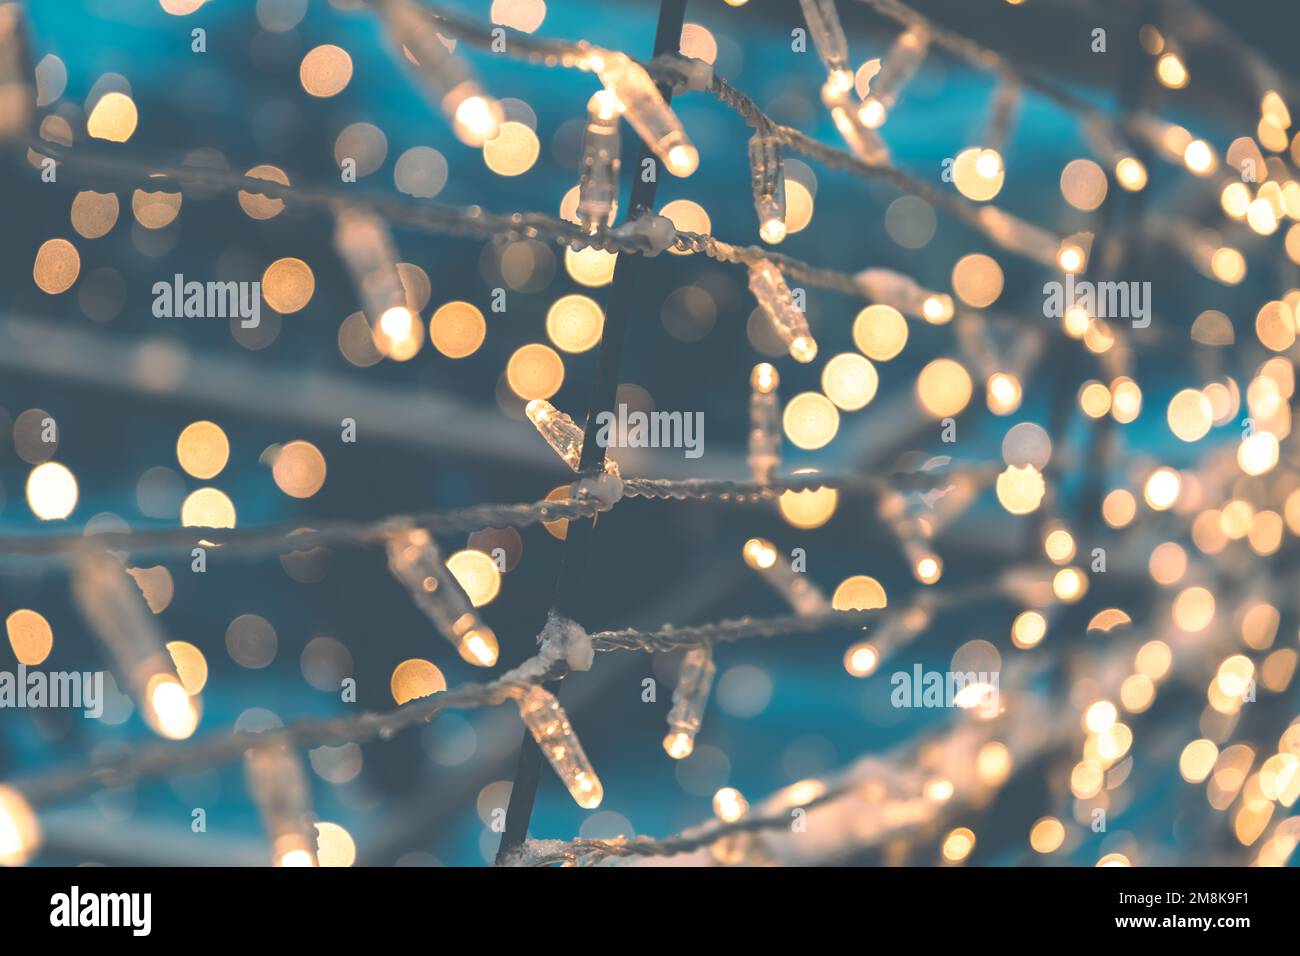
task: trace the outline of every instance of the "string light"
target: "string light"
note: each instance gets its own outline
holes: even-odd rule
[[[198,699],[190,697],[177,675],[164,638],[138,587],[128,575],[120,560],[108,554],[86,553],[75,565],[71,588],[82,614],[113,659],[116,674],[137,702],[146,721],[154,732],[169,739],[182,740],[191,736],[199,723]]]
[[[729,866],[739,866],[746,862],[755,846],[756,838],[753,834],[737,833],[722,838],[711,846],[710,855],[719,864]],[[743,819],[749,814],[750,806],[744,796],[736,788],[727,787],[717,790],[711,802],[716,819],[725,824],[733,824]]]
[[[781,433],[779,399],[777,392],[779,384],[779,375],[775,367],[768,363],[760,363],[754,367],[750,377],[751,388],[749,445],[747,461],[755,480],[765,484],[770,482],[781,461]]]
[[[799,0],[808,29],[827,72],[827,78],[821,90],[821,97],[841,135],[857,158],[868,165],[881,165],[888,162],[889,154],[882,139],[863,122],[854,90],[855,76],[849,62],[847,42],[834,0]]]
[[[585,68],[594,71],[608,92],[615,98],[625,119],[674,176],[686,177],[695,172],[699,164],[699,153],[683,129],[676,115],[660,93],[652,77],[642,66],[623,53],[587,46],[580,64]]]
[[[397,526],[393,528],[386,542],[390,570],[407,589],[415,602],[434,624],[441,635],[453,645],[464,660],[477,666],[490,667],[496,663],[499,651],[498,640],[493,630],[483,623],[470,599],[443,560],[431,534],[423,528]]]
[[[748,271],[748,285],[759,306],[771,321],[773,327],[787,347],[791,356],[798,362],[807,363],[813,361],[817,354],[817,345],[811,334],[805,315],[796,305],[791,292],[779,267],[769,260],[764,259],[750,265]]]
[[[565,712],[555,696],[539,685],[534,685],[521,693],[518,698],[519,711],[522,719],[556,773],[578,805],[589,810],[599,806],[603,798],[603,788],[586,756]]]
[[[333,240],[335,249],[346,266],[361,299],[364,311],[378,340],[395,344],[410,341],[419,331],[419,319],[411,308],[397,268],[397,258],[390,232],[382,219],[369,211],[344,207],[337,213]]]
[[[759,224],[760,239],[769,244],[779,244],[787,234],[785,182],[780,140],[773,132],[757,131],[749,141],[749,155],[755,208]]]
[[[922,24],[917,23],[904,30],[895,40],[883,59],[880,70],[872,80],[869,92],[862,104],[860,111],[861,120],[868,128],[877,129],[883,125],[902,91],[924,61],[930,42],[929,29]]]
[[[831,608],[825,596],[808,578],[806,574],[795,571],[790,564],[783,560],[773,543],[763,538],[751,538],[745,543],[742,553],[746,564],[757,572],[771,588],[783,597],[797,614],[808,616],[825,613]]]
[[[685,759],[693,752],[696,734],[699,730],[716,670],[711,648],[706,645],[690,649],[684,656],[672,700],[672,705],[668,717],[669,730],[663,741],[664,750],[675,760]]]
[[[1004,81],[997,86],[983,142],[984,146],[976,160],[976,170],[985,180],[992,180],[1004,172],[1004,155],[1022,99],[1020,85],[1013,81]]]
[[[17,789],[0,785],[0,866],[20,866],[25,864],[41,849],[42,835],[38,819],[27,799]],[[0,8],[0,17],[4,12]]]
[[[923,585],[934,585],[943,574],[943,561],[933,548],[932,541],[934,536],[945,523],[968,506],[975,496],[975,490],[970,483],[958,482],[951,486],[943,499],[944,511],[933,509],[921,495],[905,495],[895,490],[886,490],[881,496],[878,508],[879,516],[893,531],[907,558],[914,577]]]
[[[621,142],[618,123],[620,104],[614,95],[607,90],[600,90],[591,97],[588,104],[588,120],[584,133],[577,213],[579,223],[589,232],[594,232],[599,227],[611,224],[617,203]]]
[[[651,243],[650,230],[664,227],[645,216],[634,228],[607,231],[617,200],[617,116],[624,114],[675,175],[686,175],[698,165],[698,154],[655,86],[655,78],[668,83],[674,68],[668,60],[651,64],[649,72],[622,54],[584,46],[580,57],[563,51],[545,60],[596,70],[606,88],[591,100],[577,208],[578,229],[532,214],[496,217],[483,212],[456,213],[430,206],[420,214],[363,200],[339,213],[336,244],[357,285],[367,316],[381,333],[412,333],[420,326],[402,285],[384,218],[459,234],[517,237],[520,233],[574,244],[572,250],[595,250],[612,259],[614,251],[657,253],[671,243],[676,252],[703,252],[718,260],[747,266],[752,292],[797,361],[811,362],[817,351],[802,310],[795,309],[786,278],[850,293],[856,291],[885,307],[933,324],[947,323],[955,314],[952,298],[923,288],[909,277],[884,270],[869,270],[853,278],[780,256],[780,265],[757,250],[730,245],[710,235],[670,229]],[[1216,637],[1210,623],[1231,617],[1229,595],[1217,593],[1208,586],[1183,586],[1212,567],[1226,541],[1243,541],[1261,555],[1276,550],[1287,511],[1286,525],[1294,530],[1289,502],[1256,500],[1255,489],[1268,498],[1274,487],[1247,483],[1281,466],[1290,425],[1287,403],[1294,385],[1288,359],[1278,355],[1247,384],[1225,376],[1200,391],[1191,387],[1181,394],[1178,417],[1171,402],[1168,424],[1182,441],[1200,441],[1211,425],[1233,421],[1242,402],[1261,427],[1237,446],[1235,464],[1230,450],[1219,464],[1178,472],[1164,466],[1149,474],[1142,493],[1150,509],[1170,514],[1136,516],[1132,493],[1119,489],[1106,498],[1108,504],[1126,498],[1131,506],[1126,517],[1104,504],[1102,518],[1113,527],[1187,518],[1202,567],[1181,570],[1166,583],[1180,585],[1164,628],[1211,642]],[[856,158],[873,165],[888,161],[884,144],[872,130],[885,122],[907,80],[921,64],[928,43],[949,47],[962,41],[945,33],[933,36],[920,18],[908,24],[859,106],[854,100],[845,36],[830,0],[800,0],[828,74],[822,97]],[[974,846],[974,832],[941,825],[940,808],[959,795],[983,796],[978,786],[965,786],[959,771],[978,752],[981,783],[985,783],[985,753],[996,753],[1001,781],[1009,770],[1013,749],[1017,759],[1057,745],[1061,720],[1037,739],[1021,740],[1013,747],[982,737],[975,752],[959,734],[926,742],[926,772],[918,775],[915,753],[886,768],[890,787],[922,777],[912,793],[889,794],[880,817],[925,804],[927,832],[948,833],[941,852],[952,862],[966,860]],[[430,533],[409,522],[382,530],[393,572],[466,659],[482,665],[496,662],[496,639],[477,617],[468,598],[442,560]],[[1155,685],[1171,668],[1169,647],[1159,640],[1145,644],[1122,687],[1088,688],[1088,706],[1081,716],[1088,737],[1070,782],[1077,800],[1124,786],[1124,781],[1103,776],[1131,750],[1134,732],[1119,721],[1114,699],[1132,713],[1149,707]],[[498,681],[464,687],[433,696],[456,702],[447,706],[485,706],[518,697],[522,717],[579,804],[588,808],[600,804],[601,789],[556,698],[535,682],[558,676],[539,665],[521,675],[517,669]],[[592,636],[596,649],[690,647],[678,686],[665,747],[674,758],[690,753],[714,671],[710,643],[727,635],[766,636],[790,625],[786,621],[745,621],[649,633],[615,632]],[[404,44],[435,92],[435,101],[453,117],[459,135],[472,143],[501,124],[502,109],[467,79],[463,64],[449,55],[433,24],[443,22],[408,0],[388,0],[380,5],[395,36],[411,36]],[[749,464],[756,482],[657,482],[651,478],[628,481],[629,495],[711,501],[766,501],[782,493],[773,480],[780,458],[775,369],[764,362],[751,375]],[[825,160],[828,166],[865,174],[843,151],[820,146],[795,131],[773,126],[761,113],[749,112],[742,94],[712,79],[708,86],[759,130],[749,144],[755,206],[763,242],[778,242],[785,232],[782,148],[792,148]],[[933,585],[942,574],[942,562],[930,546],[942,524],[974,498],[975,487],[959,476],[950,486],[910,496],[892,488],[893,479],[869,486],[880,494],[882,519],[893,530],[918,582]],[[1234,815],[1235,832],[1245,845],[1259,839],[1267,822],[1256,824],[1257,803],[1277,800],[1289,785],[1295,762],[1264,761],[1257,777],[1246,779],[1255,759],[1254,747],[1240,744],[1222,750],[1210,740],[1208,765],[1183,776],[1207,783],[1211,807],[1225,811],[1242,791],[1246,795]],[[1102,358],[1105,377],[1111,384],[1092,382],[1079,392],[1079,402],[1092,419],[1111,413],[1117,422],[1134,422],[1141,408],[1142,390],[1123,373],[1137,374],[1127,339],[1073,303],[1065,320],[1067,330]],[[1092,237],[1083,233],[1061,239],[1041,228],[992,207],[973,207],[957,197],[958,205],[948,207],[1003,248],[1070,275],[1087,269]],[[1026,601],[1012,626],[1012,643],[1025,650],[1040,645],[1060,606],[1082,600],[1088,589],[1090,577],[1070,563],[1078,550],[1073,535],[1060,526],[1044,535],[1044,553],[1054,563],[1039,575],[1038,594],[1046,591],[1048,604]],[[990,316],[962,314],[953,326],[965,357],[986,383],[988,408],[995,414],[1008,414],[1019,408],[1030,363],[1025,349],[1000,354],[991,332]],[[96,582],[90,562],[77,558],[78,600],[98,631],[148,633],[148,641],[136,641],[122,657],[134,662],[146,651],[155,656],[158,631],[132,588],[119,589],[126,573],[113,557],[113,583]],[[1202,732],[1223,743],[1233,731],[1218,718],[1236,716],[1258,670],[1262,687],[1273,689],[1281,663],[1258,662],[1242,654],[1221,653],[1208,645],[1179,645],[1179,665],[1207,650],[1221,660],[1208,689]],[[307,811],[301,766],[291,750],[254,747],[248,751],[251,790],[266,789],[252,784],[254,755],[274,755],[282,764],[273,775],[285,793],[270,804],[293,806],[294,826],[269,826],[277,864],[314,863],[314,843],[301,825]],[[1279,180],[1265,183],[1255,193],[1240,182],[1222,191],[1224,212],[1261,235],[1271,235],[1300,205],[1300,193],[1292,204],[1281,161],[1276,157],[1260,171]],[[745,544],[744,559],[785,596],[811,629],[836,624],[820,616],[835,613],[807,578],[786,567],[771,542],[755,538]],[[971,156],[977,173],[986,180],[1003,175],[1003,153],[1019,88],[1018,74],[1006,61],[971,44],[961,47],[1002,77],[983,147]],[[1246,272],[1245,256],[1211,231],[1188,228],[1187,222],[1147,220],[1153,232],[1170,231],[1170,240],[1199,270],[1225,284],[1240,283]],[[591,516],[595,512],[575,495],[573,501],[475,507],[448,514],[450,521],[419,521],[445,532],[460,520],[477,529],[498,519],[511,526]],[[854,645],[844,660],[851,674],[872,673],[887,654],[929,624],[931,607],[917,598],[909,612],[888,614],[871,632],[871,643]],[[1152,117],[1139,116],[1133,121],[1160,154],[1200,178],[1214,174],[1219,158],[1211,146],[1188,131]],[[167,737],[197,718],[197,702],[186,697],[170,663],[132,693],[150,706],[145,716],[160,725]],[[872,772],[804,782],[772,798],[779,809],[819,801],[876,799],[886,790],[878,766]],[[936,417],[960,412],[970,398],[970,374],[949,358],[927,364],[917,385],[923,406]],[[1023,515],[1039,508],[1047,493],[1047,462],[1009,462],[996,481],[996,497],[1007,511]],[[1125,189],[1140,190],[1147,184],[1147,169],[1117,140],[1113,126],[1085,106],[1070,106],[1099,132],[1093,147]],[[573,421],[541,398],[528,404],[526,415],[562,459],[576,471],[580,466],[584,433]],[[0,863],[10,854],[29,855],[40,838],[29,835],[35,816],[18,792],[0,787]],[[1273,152],[1284,152],[1291,114],[1274,92],[1261,100],[1260,143]],[[1286,311],[1256,320],[1256,335],[1273,352],[1284,353],[1294,340],[1292,295],[1287,295]],[[1174,89],[1187,84],[1186,68],[1176,45],[1161,36],[1156,70],[1162,82]],[[1046,854],[1066,845],[1066,830],[1056,817],[1044,817],[1031,830],[1030,846]],[[736,792],[719,791],[713,803],[719,820],[733,823],[750,813],[748,803]],[[834,405],[848,412],[866,403],[838,394],[828,373],[844,356],[834,358],[821,379],[829,399],[812,393],[839,421]],[[407,726],[408,715],[371,715],[355,724],[357,737]],[[275,534],[254,533],[215,537],[236,549],[249,541],[248,553],[276,548]],[[9,46],[4,20],[13,5],[0,5],[0,96],[7,90]],[[873,360],[896,356],[907,336],[905,321],[899,334],[891,324],[888,343],[871,342]],[[329,528],[320,540],[373,541],[378,537],[373,525],[362,528]],[[1278,830],[1259,855],[1284,864],[1291,850],[1279,848],[1290,837]],[[65,517],[75,502],[75,482],[71,494],[60,493],[59,508],[35,508],[40,517]],[[1110,631],[1120,619],[1132,622],[1123,611],[1096,614],[1090,626]],[[1113,666],[1127,650],[1119,647],[1095,672],[1107,675],[1126,669]],[[1019,726],[1049,723],[1028,707],[1016,712]],[[1113,446],[1100,449],[1102,467],[1117,470],[1119,453]],[[1146,673],[1155,645],[1165,649],[1163,666]],[[748,833],[701,845],[717,852]],[[286,781],[296,773],[300,799],[288,799]],[[980,309],[992,302],[975,303],[954,280],[954,287],[965,304]],[[692,839],[684,836],[663,843],[677,853]],[[279,849],[277,833],[293,831],[295,843]],[[898,11],[892,0],[868,0],[877,9]],[[128,542],[147,541],[157,532],[122,535]],[[586,156],[604,136],[607,143],[596,152],[589,170]],[[895,169],[884,176],[896,185],[908,181]],[[1041,345],[1042,337],[1025,335],[1015,343]],[[1278,757],[1291,757],[1296,747],[1279,746]],[[828,481],[824,489],[834,498],[839,481]],[[769,825],[760,807],[755,828]],[[92,126],[113,126],[103,114]],[[16,82],[26,83],[27,70],[19,69]],[[910,34],[914,39],[905,50],[898,48]],[[426,716],[434,714],[441,701],[429,705]],[[295,765],[295,772],[284,770],[283,759]],[[516,55],[534,55],[526,45]],[[1236,167],[1231,149],[1225,163]],[[867,360],[852,354],[856,367]],[[1123,854],[1108,854],[1106,858],[1129,859]],[[776,822],[788,826],[788,812]],[[47,553],[63,553],[61,544]],[[136,122],[132,102],[130,127]],[[687,88],[702,88],[696,79]]]
[[[828,72],[832,74],[851,70],[848,55],[847,39],[836,8],[835,0],[800,0],[803,15],[814,44]]]
[[[932,324],[943,324],[951,320],[954,314],[954,306],[951,296],[925,289],[908,276],[888,269],[872,268],[859,273],[853,278],[865,297],[881,305],[886,305],[908,316],[924,320]]]
[[[424,82],[423,88],[432,105],[441,110],[452,123],[455,135],[470,147],[478,147],[498,136],[505,117],[500,105],[483,91],[462,59],[454,56],[447,48],[426,12],[412,0],[384,0],[380,8],[386,20],[393,41],[408,52]]]
[[[245,755],[245,771],[249,790],[259,810],[270,846],[273,865],[281,867],[313,867],[319,865],[316,855],[316,843],[310,817],[309,790],[302,761],[283,745],[252,749]]]
[[[579,472],[585,435],[583,431],[571,417],[555,408],[552,404],[544,399],[534,399],[525,406],[526,415],[549,445],[574,472]],[[620,474],[617,464],[612,458],[605,458],[604,472],[616,477]]]

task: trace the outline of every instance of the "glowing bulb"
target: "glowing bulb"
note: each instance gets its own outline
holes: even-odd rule
[[[38,819],[26,798],[15,789],[0,785],[0,866],[21,866],[30,860],[40,848],[42,837]]]
[[[929,585],[937,582],[942,574],[942,562],[937,556],[928,554],[920,557],[914,564],[913,572],[916,579],[921,583]]]
[[[998,151],[993,149],[985,149],[980,151],[976,161],[976,170],[982,178],[991,179],[1003,172],[1002,159]]]
[[[699,166],[699,152],[692,144],[681,144],[670,149],[665,162],[668,169],[672,174],[681,177],[690,176]]]
[[[944,324],[953,317],[954,309],[951,297],[945,294],[927,296],[922,303],[922,314],[925,320],[933,324]]]
[[[733,823],[743,818],[748,811],[749,804],[740,792],[734,788],[727,787],[718,790],[715,794],[712,801],[715,814],[720,820],[726,823]]]
[[[795,571],[788,562],[778,560],[779,552],[770,541],[760,538],[750,538],[742,548],[742,555],[747,565],[758,573],[771,588],[782,596],[799,615],[812,615],[822,613],[830,609],[830,605],[821,591],[802,574]]]
[[[1209,175],[1214,169],[1217,163],[1213,150],[1204,140],[1196,139],[1187,144],[1183,154],[1184,163],[1190,171],[1199,176]]]
[[[1070,274],[1076,274],[1082,269],[1084,262],[1084,252],[1077,245],[1067,244],[1062,246],[1057,255],[1057,263],[1063,271]]]
[[[1046,634],[1047,625],[1046,618],[1038,611],[1024,611],[1013,622],[1011,634],[1013,643],[1017,647],[1024,649],[1032,648],[1040,643]]]
[[[756,481],[767,484],[780,463],[782,437],[778,397],[775,391],[779,384],[779,376],[774,366],[768,363],[761,363],[755,366],[751,374],[750,423],[747,462]]]
[[[35,467],[28,477],[26,488],[28,504],[35,515],[42,520],[56,520],[66,518],[75,507],[78,499],[78,491],[76,479],[68,468],[60,463],[47,461]]]
[[[484,667],[490,667],[496,664],[499,654],[499,644],[494,632],[490,628],[482,627],[467,632],[461,640],[458,651],[462,658],[468,662]]]
[[[476,94],[465,97],[455,108],[454,121],[464,140],[477,144],[485,143],[499,135],[501,126],[500,109],[484,95]]]
[[[576,803],[585,809],[595,809],[603,800],[603,788],[589,762],[564,710],[554,695],[539,685],[534,685],[519,694],[518,702],[521,718]]]
[[[757,570],[763,570],[771,567],[776,563],[777,553],[775,547],[768,540],[757,538],[751,538],[746,543],[742,552],[744,559],[749,566]]]
[[[748,282],[750,290],[758,304],[770,320],[776,332],[787,345],[790,355],[802,363],[812,362],[817,353],[817,346],[812,336],[804,313],[795,305],[793,296],[779,267],[766,258],[748,265]]]
[[[1009,373],[999,372],[989,377],[987,384],[987,404],[991,412],[997,415],[1004,415],[1011,414],[1020,406],[1022,397],[1022,388],[1017,377]]]
[[[751,386],[754,390],[763,394],[768,394],[774,391],[779,384],[779,375],[774,366],[769,363],[761,363],[755,366],[751,374]]]
[[[406,588],[414,601],[434,624],[439,633],[456,648],[463,659],[472,664],[487,667],[497,663],[498,643],[494,632],[483,623],[466,592],[451,569],[442,558],[432,536],[427,530],[407,525],[393,528],[386,543],[390,571]]]
[[[876,99],[867,99],[859,109],[859,116],[864,125],[872,129],[877,129],[884,124],[887,114],[885,107]]]
[[[797,361],[804,364],[812,362],[816,357],[818,349],[815,341],[810,335],[799,335],[792,339],[789,346],[790,355]]]
[[[380,319],[380,327],[384,334],[393,340],[398,341],[406,339],[411,333],[414,319],[410,310],[405,307],[392,307],[383,313]]]
[[[701,725],[704,711],[716,671],[710,648],[706,646],[692,648],[684,657],[672,700],[672,705],[668,718],[669,731],[663,742],[665,750],[672,759],[683,759],[693,753],[695,737]]]
[[[1148,176],[1145,166],[1137,159],[1133,157],[1122,157],[1115,166],[1116,177],[1122,187],[1129,191],[1139,191],[1145,187],[1148,181]]]
[[[166,738],[179,740],[189,738],[197,727],[199,718],[193,702],[178,679],[169,675],[160,675],[150,682],[152,687],[148,696],[153,719],[160,734]]]
[[[879,653],[871,644],[863,642],[853,645],[844,654],[844,665],[847,672],[855,677],[864,677],[870,675],[875,669],[879,661]]]
[[[787,225],[782,219],[770,218],[761,223],[759,233],[762,240],[770,244],[777,244],[783,241],[787,234]]]
[[[1162,467],[1153,472],[1149,477],[1144,488],[1144,496],[1149,506],[1156,510],[1166,510],[1172,506],[1177,498],[1181,488],[1181,481],[1177,472],[1167,467]]]
[[[1166,52],[1159,57],[1156,66],[1157,76],[1163,85],[1171,89],[1180,89],[1186,86],[1189,79],[1187,71],[1182,61],[1175,53]]]

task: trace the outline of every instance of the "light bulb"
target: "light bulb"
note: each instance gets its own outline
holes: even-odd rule
[[[695,737],[700,727],[716,669],[709,646],[693,647],[684,657],[672,700],[672,706],[668,716],[669,731],[663,742],[665,750],[672,759],[683,759],[693,753]]]
[[[521,693],[517,701],[522,719],[559,778],[577,804],[585,809],[595,809],[603,800],[603,788],[589,762],[564,710],[554,695],[539,685],[533,685]]]
[[[807,363],[815,359],[817,348],[804,315],[795,305],[792,295],[779,268],[769,260],[765,259],[749,264],[749,287],[759,305],[772,322],[775,330],[787,345],[790,355],[800,362]]]

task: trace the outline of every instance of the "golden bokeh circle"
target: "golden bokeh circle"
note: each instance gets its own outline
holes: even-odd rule
[[[229,443],[225,432],[212,421],[198,421],[186,426],[178,438],[176,447],[177,457],[182,468],[193,477],[206,480],[216,476],[224,469],[229,457]]]
[[[526,401],[536,399],[549,399],[559,390],[564,380],[564,364],[559,354],[546,345],[535,343],[521,347],[513,353],[508,362],[506,372],[507,383],[515,394]]]
[[[440,353],[450,358],[459,359],[473,354],[482,344],[486,336],[486,322],[482,312],[473,304],[462,301],[453,301],[440,306],[430,318],[429,329],[431,342]]]

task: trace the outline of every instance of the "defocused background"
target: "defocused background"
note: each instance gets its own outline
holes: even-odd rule
[[[0,205],[0,526],[7,535],[176,527],[185,496],[210,485],[230,499],[240,529],[543,498],[570,478],[527,421],[505,371],[521,346],[544,342],[563,361],[551,401],[581,422],[595,370],[595,338],[571,352],[547,337],[547,312],[564,295],[606,299],[607,263],[538,240],[494,243],[393,230],[409,282],[426,290],[425,322],[446,302],[471,302],[486,318],[486,337],[465,357],[429,340],[406,362],[380,356],[357,325],[358,299],[331,245],[329,217],[292,204],[268,219],[256,202],[194,190],[178,202],[118,188],[118,214],[70,206],[85,181],[44,184],[22,149],[8,151]],[[107,90],[127,93],[139,112],[130,147],[162,164],[275,169],[294,184],[340,184],[339,158],[357,158],[357,189],[488,210],[558,212],[575,183],[591,75],[462,50],[517,126],[497,149],[469,149],[428,106],[370,10],[354,0],[137,0],[40,0],[27,5],[46,138],[84,145],[87,113]],[[861,636],[848,631],[720,647],[718,679],[694,756],[676,763],[660,747],[679,655],[609,654],[566,682],[563,701],[606,790],[600,810],[582,812],[546,770],[530,832],[541,838],[670,833],[710,817],[712,794],[727,785],[755,797],[939,729],[962,715],[891,707],[888,667],[864,680],[845,671],[844,650]],[[382,549],[342,547],[284,558],[210,558],[200,576],[183,553],[132,560],[166,636],[198,648],[209,669],[198,738],[265,708],[283,720],[393,707],[393,672],[409,658],[431,661],[450,685],[482,678],[439,637],[388,570]],[[848,494],[801,529],[772,508],[628,500],[600,519],[585,626],[590,630],[784,614],[783,602],[740,560],[743,541],[757,534],[808,553],[808,575],[829,594],[850,575],[872,575],[898,605],[920,588],[870,497]],[[522,729],[513,706],[449,713],[392,739],[311,752],[312,801],[319,818],[345,827],[363,864],[484,864],[497,850],[492,811],[505,805]],[[661,255],[632,315],[619,398],[633,408],[705,412],[705,456],[689,461],[675,450],[616,452],[625,475],[744,478],[750,369],[765,358],[780,362],[783,397],[818,387],[821,364],[793,365],[755,311],[743,270],[698,256]],[[1098,445],[1074,398],[1100,361],[1042,317],[1042,268],[999,255],[1005,279],[995,311],[1052,333],[1018,411],[1005,419],[985,414],[980,386],[954,446],[941,445],[935,423],[911,432],[914,378],[931,358],[954,351],[953,328],[912,323],[907,349],[881,369],[880,393],[816,453],[785,445],[786,467],[885,473],[905,450],[995,462],[1009,426],[1035,421],[1055,439],[1054,513],[1088,518],[1081,549],[1115,546],[1082,477]],[[1161,88],[1137,36],[1163,4],[980,0],[918,3],[915,7],[1106,109],[1142,103],[1222,148],[1253,130],[1259,108],[1240,61],[1211,45],[1186,45],[1187,90]],[[1169,435],[1163,412],[1175,391],[1223,375],[1244,381],[1266,355],[1248,340],[1257,307],[1297,284],[1294,263],[1239,226],[1251,272],[1233,287],[1196,273],[1170,245],[1134,236],[1118,277],[1153,282],[1154,333],[1135,359],[1144,412],[1124,429],[1101,485],[1133,488],[1140,464],[1189,468],[1242,436],[1233,420],[1193,446]],[[43,864],[262,864],[268,851],[238,763],[42,808]],[[779,251],[839,271],[892,267],[946,292],[958,258],[997,249],[926,201],[788,155],[791,234]],[[1204,686],[1172,687],[1137,724],[1133,778],[1113,793],[1107,834],[1079,825],[1053,861],[1089,865],[1111,849],[1148,863],[1246,862],[1242,840],[1177,768],[1205,705]],[[1030,91],[1004,151],[1008,178],[996,204],[1060,234],[1104,228],[1117,204],[1129,228],[1153,215],[1205,226],[1222,220],[1217,196],[1178,167],[1151,160],[1149,188],[1083,212],[1061,195],[1061,169],[1090,152],[1075,117]],[[791,53],[790,30],[803,23],[794,0],[690,0],[683,51],[708,60],[776,120],[840,145],[817,93],[825,73],[814,52]],[[712,96],[685,93],[672,104],[702,155],[696,175],[661,182],[657,201],[680,225],[744,245],[757,242],[742,121]],[[932,51],[886,127],[895,165],[939,186],[944,160],[981,140],[997,79]],[[109,756],[153,737],[120,694],[98,722],[61,710],[0,712],[0,780]],[[510,566],[484,616],[500,637],[506,667],[530,655],[549,606],[563,543],[539,526],[443,540],[444,551],[506,549]],[[449,0],[448,9],[649,57],[658,6],[653,1]],[[1010,864],[1041,860],[1024,838],[1033,819],[1071,815],[1068,753],[1017,770],[994,803],[959,820],[980,834],[969,863]],[[55,639],[43,669],[83,671],[107,666],[70,596],[67,567],[44,557],[0,555],[0,615],[29,607],[47,618]],[[968,586],[1037,551],[1038,520],[1011,518],[988,491],[937,539],[948,586]],[[181,272],[187,279],[262,280],[267,302],[302,306],[280,315],[265,303],[257,330],[219,319],[155,319],[152,286]],[[942,613],[896,664],[943,670],[956,646],[981,637],[1009,655],[1014,602],[996,599]],[[1119,605],[1155,637],[1163,592],[1143,570],[1110,574],[1037,651],[1066,657],[1095,610]],[[1293,5],[1204,3],[1295,84]],[[30,469],[52,456],[75,474],[80,497],[66,521],[40,522],[24,498]],[[853,349],[852,320],[862,303],[809,288],[807,314],[825,357]],[[229,463],[210,480],[188,474],[176,457],[181,430],[201,419],[217,423],[229,440]],[[858,2],[839,3],[855,64],[883,55],[899,28]],[[74,284],[50,295],[32,271],[39,247],[52,237],[71,241],[80,258]],[[1188,330],[1207,308],[1236,319],[1241,350],[1196,350]],[[1273,742],[1295,712],[1295,687],[1252,705],[1260,736]],[[856,852],[849,862],[939,862],[940,829],[904,849]],[[342,90],[319,96],[339,72],[302,66],[308,52],[327,43],[345,49],[351,65]],[[1263,570],[1286,597],[1288,541]],[[1282,601],[1278,645],[1295,646],[1296,612]],[[1075,698],[1060,674],[1041,689],[1067,708]],[[1235,541],[1242,576],[1266,559]],[[1110,53],[1090,52],[1090,31],[1107,28]],[[45,417],[58,421],[57,448],[38,438]],[[271,469],[290,441],[300,469]],[[354,676],[358,701],[342,704],[336,687]],[[191,833],[191,810],[206,809],[207,833]],[[339,440],[345,417],[357,419],[357,443]],[[643,678],[658,680],[657,703],[642,702]],[[192,51],[193,28],[206,30],[206,52]],[[496,288],[506,289],[506,311],[490,309]]]

